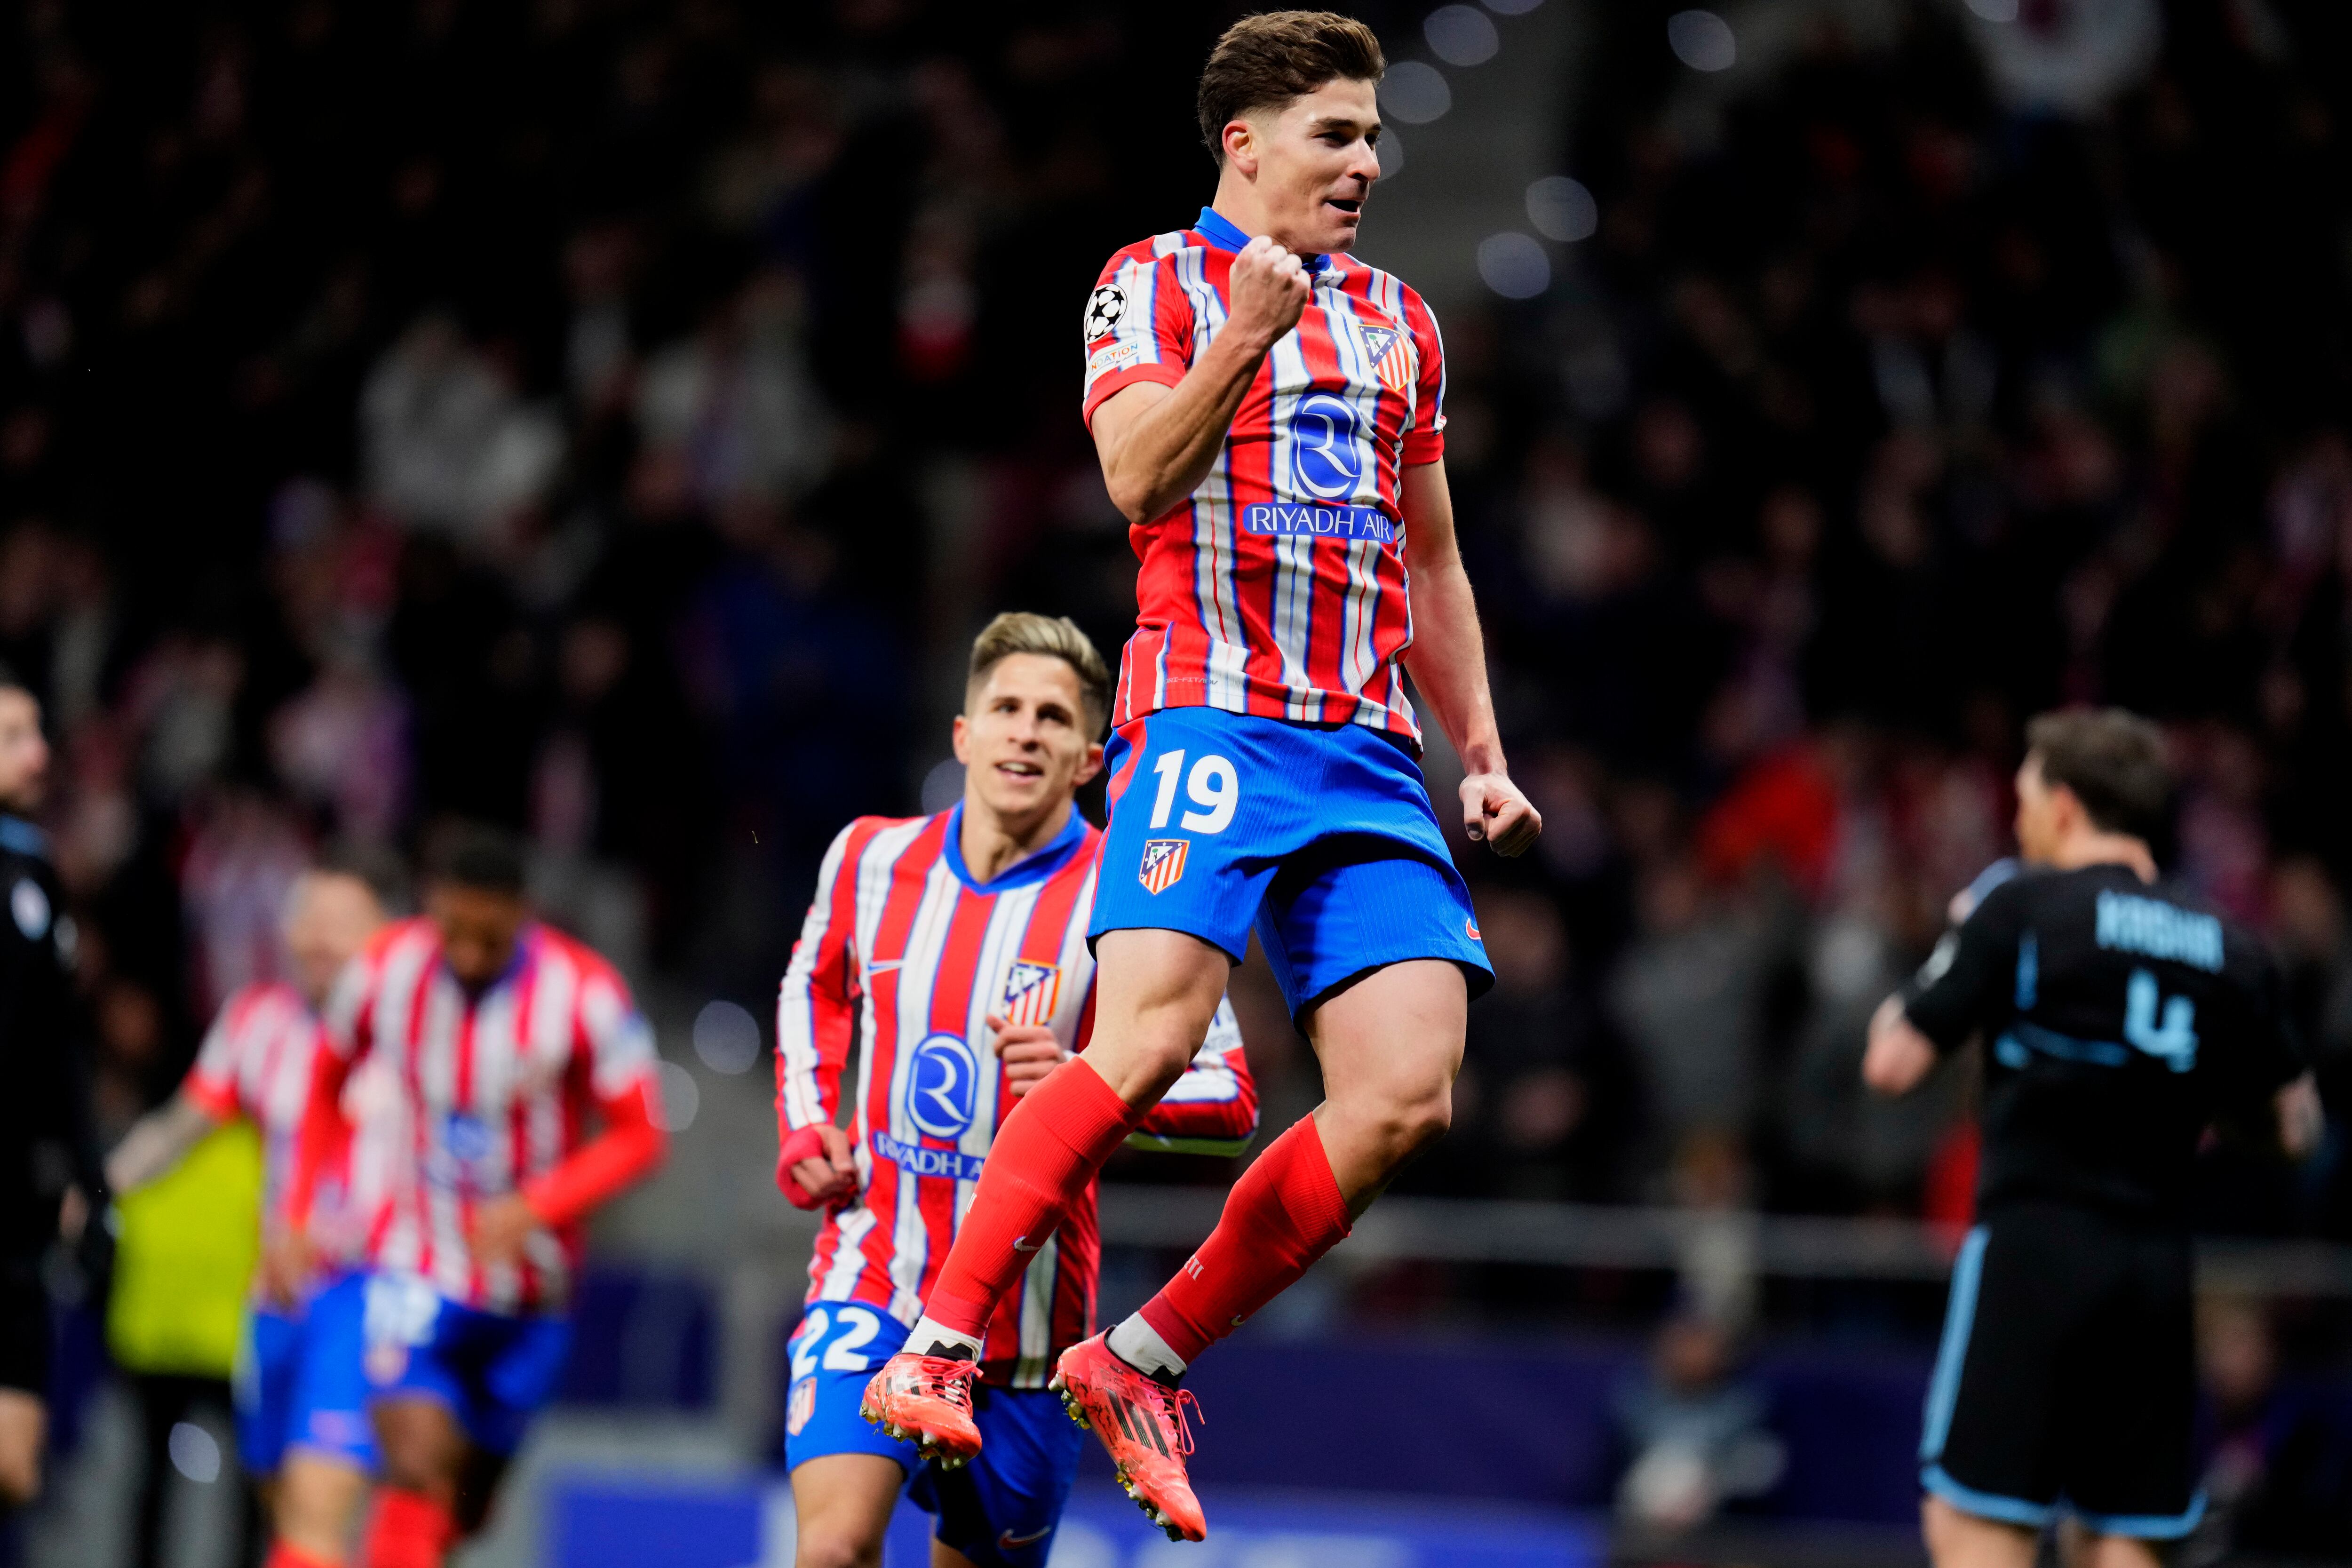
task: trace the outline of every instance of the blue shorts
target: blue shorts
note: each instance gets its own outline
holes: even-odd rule
[[[299,1312],[289,1314],[257,1306],[250,1310],[236,1371],[235,1389],[240,1458],[249,1473],[269,1474],[280,1468],[289,1447],[309,1449],[373,1471],[376,1458],[361,1368],[360,1317],[364,1280],[347,1274],[316,1294]]]
[[[529,1419],[551,1398],[570,1349],[571,1325],[562,1318],[507,1314],[477,1310],[446,1299],[428,1281],[411,1276],[379,1273],[366,1279],[362,1359],[372,1401],[413,1395],[432,1399],[448,1406],[473,1444],[492,1454],[509,1457],[520,1447]]]
[[[1389,964],[1419,958],[1450,961],[1462,967],[1474,999],[1493,984],[1465,886],[1454,867],[1417,764],[1397,741],[1362,725],[1312,726],[1196,707],[1163,710],[1119,727],[1107,749],[1111,811],[1089,935],[1138,928],[1172,929],[1198,936],[1242,960],[1253,925],[1295,1018],[1351,981]]]
[[[982,1453],[968,1466],[949,1472],[918,1460],[913,1444],[890,1438],[857,1414],[871,1373],[899,1350],[909,1330],[884,1312],[860,1303],[818,1303],[810,1307],[790,1341],[791,1381],[787,1401],[785,1454],[788,1469],[819,1458],[845,1453],[874,1454],[895,1460],[912,1479],[907,1495],[936,1518],[935,1537],[984,1568],[1043,1568],[1072,1485],[1083,1447],[1083,1436],[1053,1392],[974,1386],[975,1418],[984,1439]]]

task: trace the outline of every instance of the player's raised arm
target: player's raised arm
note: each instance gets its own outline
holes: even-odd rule
[[[1407,466],[1401,476],[1415,638],[1404,661],[1413,680],[1462,760],[1465,774],[1460,788],[1465,830],[1473,840],[1485,840],[1497,854],[1515,858],[1532,846],[1542,829],[1540,816],[1507,775],[1489,689],[1481,628],[1470,584],[1461,559],[1443,460]]]
[[[1204,351],[1175,386],[1142,382],[1114,394],[1095,410],[1090,426],[1111,499],[1131,523],[1147,523],[1189,495],[1208,477],[1242,401],[1271,347],[1295,327],[1312,291],[1303,258],[1262,236],[1244,246],[1231,264],[1229,314]]]

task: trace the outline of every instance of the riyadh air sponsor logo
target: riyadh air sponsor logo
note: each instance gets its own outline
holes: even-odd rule
[[[908,1144],[877,1129],[871,1136],[871,1144],[877,1158],[891,1163],[910,1175],[965,1181],[978,1180],[985,1156],[961,1153],[958,1151]]]
[[[1188,841],[1183,839],[1156,839],[1146,842],[1139,875],[1141,884],[1148,892],[1156,895],[1175,885],[1182,878],[1188,851]]]
[[[1021,960],[1011,966],[1001,1010],[1010,1026],[1049,1024],[1058,1005],[1060,973],[1056,965]]]
[[[972,1125],[979,1077],[978,1063],[970,1047],[960,1037],[940,1032],[925,1038],[916,1048],[908,1076],[905,1110],[911,1122],[923,1133],[940,1139],[958,1139]]]
[[[1393,520],[1376,507],[1321,506],[1279,503],[1251,503],[1243,508],[1244,528],[1255,534],[1294,535],[1391,543],[1396,541],[1397,527]]]
[[[1292,468],[1295,480],[1307,494],[1327,501],[1355,495],[1363,474],[1362,453],[1357,442],[1357,416],[1354,409],[1343,399],[1330,393],[1312,393],[1300,399],[1291,418]]]

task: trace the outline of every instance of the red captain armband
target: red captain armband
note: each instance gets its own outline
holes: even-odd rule
[[[793,1131],[782,1140],[776,1169],[776,1182],[781,1192],[796,1208],[811,1211],[821,1206],[820,1200],[806,1191],[793,1174],[793,1167],[803,1160],[825,1158],[826,1153],[818,1126],[812,1124]]]

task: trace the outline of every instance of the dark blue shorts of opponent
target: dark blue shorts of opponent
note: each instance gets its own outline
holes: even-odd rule
[[[1253,925],[1295,1018],[1352,980],[1390,963],[1423,958],[1454,962],[1463,969],[1474,999],[1493,983],[1466,889],[1454,865],[1418,765],[1398,741],[1362,726],[1294,723],[1202,708],[1167,709],[1120,727],[1107,748],[1111,808],[1089,934],[1141,927],[1183,931],[1243,958]]]
[[[861,1396],[870,1374],[900,1348],[909,1330],[884,1312],[861,1303],[820,1303],[811,1305],[789,1342],[792,1379],[787,1400],[785,1457],[788,1468],[835,1453],[872,1454],[895,1460],[910,1479],[907,1496],[936,1517],[935,1537],[984,1568],[1044,1568],[1079,1460],[1085,1434],[1069,1418],[1057,1394],[1046,1390],[1010,1390],[981,1384],[974,1388],[975,1417],[984,1441],[981,1454],[967,1467],[949,1472],[918,1459],[913,1444],[890,1438],[857,1415]]]
[[[366,1405],[367,1391],[362,1370],[361,1318],[365,1279],[354,1274],[334,1279],[292,1314],[257,1306],[250,1310],[234,1380],[240,1458],[248,1473],[269,1474],[279,1468],[289,1447],[300,1447],[373,1470],[376,1455]]]
[[[365,1281],[362,1364],[372,1400],[419,1395],[449,1407],[472,1443],[489,1453],[509,1457],[519,1447],[530,1419],[552,1396],[570,1348],[570,1324],[559,1316],[506,1314],[482,1310],[446,1299],[427,1281],[409,1275],[376,1274]]]
[[[2179,1540],[2196,1531],[2206,1508],[2197,1450],[2192,1247],[2188,1235],[2065,1204],[2010,1201],[1983,1215],[1956,1260],[1945,1329],[1925,1415],[1920,1458],[1923,1488],[1964,1513],[2037,1530],[2069,1512],[2094,1532],[2157,1541]]]

